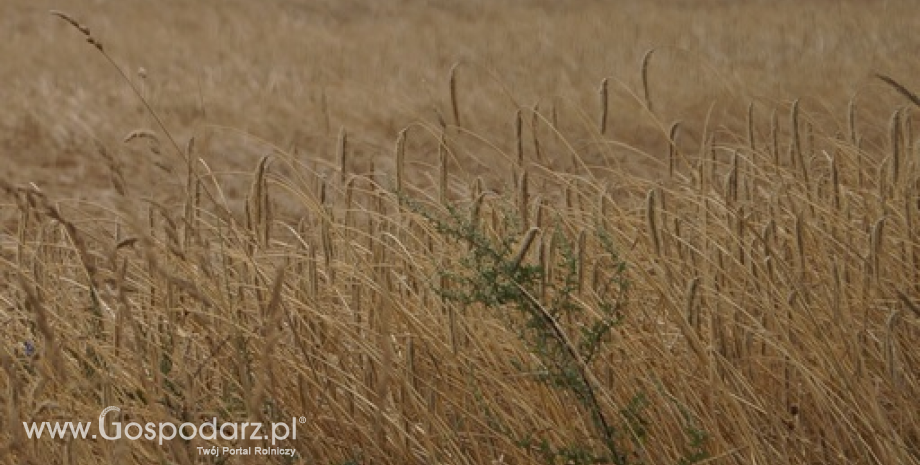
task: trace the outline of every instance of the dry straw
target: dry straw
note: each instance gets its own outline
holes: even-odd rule
[[[514,122],[515,148],[517,168],[522,169],[524,165],[523,127],[523,119],[522,110],[518,109],[515,113]]]
[[[669,178],[673,179],[675,172],[677,161],[679,155],[678,140],[680,128],[680,123],[679,121],[672,124],[669,130],[668,163],[668,170]]]
[[[339,133],[337,145],[337,158],[339,166],[339,185],[344,187],[348,171],[347,167],[348,159],[348,135],[345,127],[341,127]]]
[[[605,77],[601,82],[598,93],[599,93],[601,112],[599,127],[600,134],[606,134],[607,129],[608,111],[609,96],[608,81],[610,79]]]
[[[646,219],[650,237],[651,236],[653,248],[655,255],[660,256],[662,252],[657,223],[656,204],[656,189],[652,189],[648,191],[646,199]]]
[[[920,303],[914,303],[905,293],[901,291],[897,291],[897,294],[902,303],[918,318],[920,318]]]
[[[457,89],[457,70],[461,63],[457,62],[450,68],[449,77],[449,88],[451,107],[455,125],[459,127],[461,124],[460,113],[458,104]]]
[[[527,228],[530,223],[530,213],[529,208],[530,200],[530,196],[528,172],[526,171],[522,171],[518,183],[518,208],[521,218],[522,228]]]
[[[889,148],[890,152],[889,159],[889,165],[890,185],[894,188],[898,187],[899,181],[901,158],[901,115],[902,111],[900,109],[893,112],[889,122]]]
[[[439,200],[442,205],[446,205],[448,201],[449,189],[448,180],[449,182],[449,169],[448,164],[449,160],[448,156],[449,152],[447,144],[447,139],[446,130],[442,129],[441,135],[440,135],[438,148],[439,164],[439,181],[438,185],[439,191]]]
[[[701,322],[699,307],[696,303],[696,296],[700,281],[700,277],[695,277],[689,281],[685,292],[686,296],[686,302],[685,313],[687,317],[687,320],[691,327],[695,329],[699,335]]]
[[[755,125],[755,110],[754,103],[750,102],[748,107],[747,120],[747,128],[748,146],[751,152],[752,153],[756,153],[757,149],[754,129]]]
[[[850,100],[848,104],[847,117],[847,125],[849,132],[850,144],[856,145],[858,141],[857,124],[857,109],[856,96],[854,95]]]
[[[881,263],[881,257],[883,249],[884,235],[886,218],[883,217],[876,221],[871,230],[870,239],[869,263],[871,264],[872,275],[877,283],[880,281],[882,272]]]
[[[652,55],[655,49],[649,49],[643,56],[641,64],[641,77],[646,108],[649,112],[653,112],[652,102],[651,98],[648,74],[650,61]]]
[[[535,238],[540,231],[538,227],[531,227],[525,234],[512,261],[511,269],[513,270],[520,267],[531,247]]]
[[[263,348],[260,361],[261,375],[255,378],[256,382],[251,391],[248,400],[249,413],[251,417],[265,421],[263,407],[269,386],[269,382],[274,379],[273,367],[278,365],[271,360],[282,335],[281,329],[284,313],[282,301],[282,295],[284,280],[287,268],[287,263],[283,263],[278,269],[272,283],[271,292],[268,302],[264,303],[264,309],[262,317],[263,325],[261,329],[263,340]]]
[[[897,325],[904,311],[899,308],[890,313],[885,324],[885,360],[888,371],[889,378],[895,387],[900,388],[902,383],[901,369],[899,365],[898,347],[895,333]]]
[[[535,159],[539,162],[545,163],[543,156],[539,135],[539,122],[543,117],[540,113],[539,103],[536,103],[532,109],[531,128],[531,132],[533,140]]]
[[[770,148],[772,156],[772,166],[774,170],[778,170],[781,165],[779,143],[779,127],[777,111],[774,109],[771,114],[770,125],[770,141],[771,143]]]
[[[797,99],[793,102],[790,114],[790,120],[792,139],[791,148],[791,162],[793,166],[798,168],[804,182],[807,184],[809,183],[809,173],[805,158],[803,151],[800,130],[800,107],[799,100]]]
[[[578,234],[577,243],[578,247],[577,251],[578,255],[577,274],[578,292],[584,292],[585,288],[586,274],[586,266],[588,254],[587,232],[583,229]]]
[[[404,192],[405,176],[405,156],[408,128],[405,128],[400,131],[397,137],[395,151],[396,179],[396,190],[399,194]]]
[[[247,226],[251,232],[255,235],[258,243],[263,247],[267,246],[270,235],[271,222],[270,213],[270,203],[267,190],[266,173],[270,160],[269,156],[264,156],[260,161],[254,173],[250,186],[246,204],[247,222]]]

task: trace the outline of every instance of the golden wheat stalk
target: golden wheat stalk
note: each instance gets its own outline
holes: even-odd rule
[[[647,50],[642,58],[641,67],[641,77],[644,94],[645,104],[648,111],[653,112],[652,102],[651,98],[648,74],[650,61],[652,55],[655,51],[655,48]]]
[[[535,238],[540,231],[539,228],[531,227],[526,233],[520,244],[519,248],[512,261],[511,269],[514,270],[518,269],[528,253]]]
[[[541,162],[544,162],[539,135],[539,122],[542,117],[539,112],[540,110],[538,102],[532,109],[531,130],[534,148],[535,159]]]
[[[892,115],[889,121],[889,129],[890,159],[889,167],[890,183],[893,188],[897,187],[900,173],[901,155],[901,110],[897,109]]]
[[[521,228],[527,228],[530,222],[530,211],[529,213],[530,196],[528,172],[526,171],[522,171],[518,183],[518,207],[521,217]]]
[[[652,240],[653,248],[654,251],[657,256],[661,256],[661,245],[658,230],[656,208],[656,189],[652,189],[648,191],[646,199],[646,215],[647,225],[649,229],[649,234]]]
[[[668,155],[668,168],[669,178],[673,178],[676,166],[678,155],[679,157],[678,140],[680,127],[680,123],[679,121],[672,124],[668,133],[669,138]]]
[[[344,187],[348,169],[347,170],[348,157],[348,136],[346,128],[344,126],[340,128],[337,144],[337,158],[339,166],[339,185]]]
[[[449,193],[449,164],[446,130],[442,130],[439,141],[438,149],[439,161],[439,200],[442,205],[447,205]]]
[[[778,172],[781,165],[779,142],[779,118],[776,110],[775,109],[771,112],[770,127],[770,134],[769,139],[771,143],[770,146],[770,150],[772,157],[772,166],[774,173]]]
[[[396,188],[396,192],[400,194],[404,193],[405,171],[405,155],[407,135],[408,128],[405,128],[399,132],[396,143],[395,152]]]
[[[599,130],[602,135],[606,134],[608,114],[609,93],[608,86],[608,78],[605,77],[601,82],[598,92],[600,100],[601,112],[599,127]]]
[[[517,168],[522,169],[524,165],[523,131],[523,120],[522,109],[517,109],[515,115],[514,122],[514,126]]]
[[[847,115],[847,125],[851,144],[856,145],[858,139],[857,132],[857,109],[856,96],[854,95],[850,100],[848,104]]]
[[[755,107],[753,102],[750,102],[748,107],[747,118],[747,130],[748,146],[752,153],[756,153],[756,142],[754,129],[755,125]]]
[[[577,252],[578,256],[577,271],[577,290],[580,292],[584,292],[586,279],[586,264],[588,260],[587,239],[587,232],[583,229],[579,231],[577,242]]]
[[[701,322],[699,306],[695,304],[697,292],[700,281],[700,277],[693,277],[688,284],[685,292],[686,296],[685,314],[690,327],[694,328],[699,335]]]

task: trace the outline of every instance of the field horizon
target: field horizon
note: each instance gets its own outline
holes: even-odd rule
[[[919,18],[911,1],[755,1],[431,0],[103,1],[8,0],[0,25],[11,34],[1,43],[0,146],[10,168],[0,176],[0,362],[0,463],[569,464],[920,463],[920,153],[915,122]],[[109,406],[107,433],[120,423],[295,423],[299,435],[274,443],[268,438],[131,439],[30,438],[28,424],[93,421]],[[243,456],[223,449],[289,448],[295,455]]]

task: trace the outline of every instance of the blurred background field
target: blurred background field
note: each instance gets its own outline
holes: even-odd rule
[[[49,9],[61,8],[85,20],[179,139],[220,132],[221,151],[206,158],[218,172],[252,166],[264,148],[250,146],[237,134],[226,134],[229,127],[288,150],[295,146],[306,158],[331,160],[341,127],[352,133],[355,170],[365,170],[368,159],[390,152],[398,131],[413,123],[449,117],[447,76],[455,62],[464,128],[500,142],[512,140],[513,112],[519,107],[557,108],[561,123],[580,130],[586,118],[595,123],[599,109],[597,90],[602,79],[611,78],[609,135],[646,153],[663,151],[661,122],[683,121],[685,138],[697,144],[705,129],[738,128],[749,102],[764,115],[793,101],[840,126],[848,101],[856,95],[871,135],[885,134],[881,123],[902,100],[870,75],[879,71],[910,83],[916,69],[911,56],[918,49],[917,20],[911,2],[889,1],[647,1],[607,2],[585,1],[291,1],[75,1],[67,2],[6,0],[1,25],[7,33],[0,47],[3,113],[0,117],[0,142],[16,182],[34,181],[56,191],[77,194],[107,189],[94,145],[98,142],[122,150],[118,143],[129,131],[154,124],[118,74],[70,28],[46,14]],[[641,110],[640,63],[644,52],[655,48],[648,75],[657,121]],[[633,159],[637,172],[655,171],[654,165],[621,149],[616,155]],[[137,171],[150,164],[149,156],[133,155],[127,167]],[[466,168],[476,175],[487,170],[480,162]]]

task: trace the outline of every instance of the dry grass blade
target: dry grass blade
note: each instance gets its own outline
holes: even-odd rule
[[[348,135],[345,127],[341,127],[339,133],[337,147],[337,156],[339,168],[339,180],[340,186],[345,186],[348,169]]]
[[[900,176],[901,154],[901,132],[902,128],[901,123],[901,110],[899,109],[892,114],[889,124],[889,139],[890,153],[889,157],[890,177],[890,182],[892,186],[896,187]]]
[[[646,218],[648,229],[648,233],[652,240],[653,249],[656,256],[661,256],[662,250],[657,223],[656,202],[656,190],[653,189],[648,191],[646,198]]]
[[[848,104],[847,117],[847,125],[849,132],[849,139],[850,143],[855,145],[858,141],[857,124],[857,109],[856,98],[854,95],[850,100]]]
[[[529,176],[527,171],[523,171],[520,176],[518,182],[518,210],[521,217],[521,228],[527,228],[530,223],[530,213],[529,209],[530,201]]]
[[[755,125],[755,109],[754,104],[755,103],[751,102],[748,107],[747,126],[747,131],[748,145],[752,153],[757,151],[756,141],[754,129]]]
[[[608,78],[604,78],[602,81],[598,91],[600,100],[601,110],[599,129],[601,134],[606,134],[607,127],[609,96],[609,91],[608,87],[609,85]]]
[[[646,108],[649,112],[653,112],[652,102],[651,98],[648,74],[649,74],[649,66],[651,57],[655,50],[656,49],[649,49],[643,56],[641,64],[641,77]]]
[[[514,120],[515,146],[517,168],[522,169],[524,165],[524,155],[523,132],[523,117],[522,110],[518,109],[515,114]]]
[[[668,173],[670,178],[673,178],[675,171],[679,154],[678,143],[678,139],[680,132],[680,123],[679,121],[672,124],[669,131],[668,160]]]
[[[540,231],[538,227],[532,227],[527,231],[522,240],[518,250],[513,259],[511,269],[517,269],[523,261],[531,247],[535,238]]]
[[[405,154],[408,128],[407,128],[400,131],[397,137],[395,150],[396,180],[396,190],[399,194],[404,192],[405,176]]]
[[[287,270],[288,264],[284,263],[278,268],[272,285],[271,294],[264,311],[263,319],[264,323],[262,330],[262,335],[264,339],[264,347],[262,352],[260,365],[264,372],[257,378],[258,382],[253,389],[249,399],[249,410],[251,415],[256,418],[264,419],[262,407],[266,397],[267,384],[273,377],[270,373],[275,365],[272,358],[281,337],[281,328],[284,314],[282,296],[283,285]]]
[[[904,304],[907,308],[919,318],[920,318],[920,304],[914,303],[906,294],[901,291],[897,291],[898,297]]]
[[[903,96],[910,100],[915,106],[920,106],[920,98],[906,87],[890,77],[882,74],[876,74],[874,76],[888,84]]]
[[[147,139],[154,143],[154,144],[159,145],[160,143],[159,139],[155,132],[150,130],[144,129],[136,129],[128,133],[123,139],[123,143],[128,143],[136,139]]]
[[[270,160],[270,156],[264,156],[260,161],[254,173],[250,186],[246,204],[247,220],[247,225],[259,242],[263,247],[267,244],[270,234],[270,230],[271,226],[269,217],[270,205],[267,188],[266,173]]]
[[[439,181],[438,185],[439,189],[439,199],[442,205],[446,205],[448,200],[449,192],[449,156],[448,158],[449,152],[447,144],[447,138],[446,131],[442,129],[441,135],[439,141],[438,148],[439,164]]]
[[[456,74],[457,74],[457,70],[461,63],[457,62],[450,68],[449,77],[449,89],[452,112],[454,119],[455,126],[461,126],[460,113],[458,104]]]

